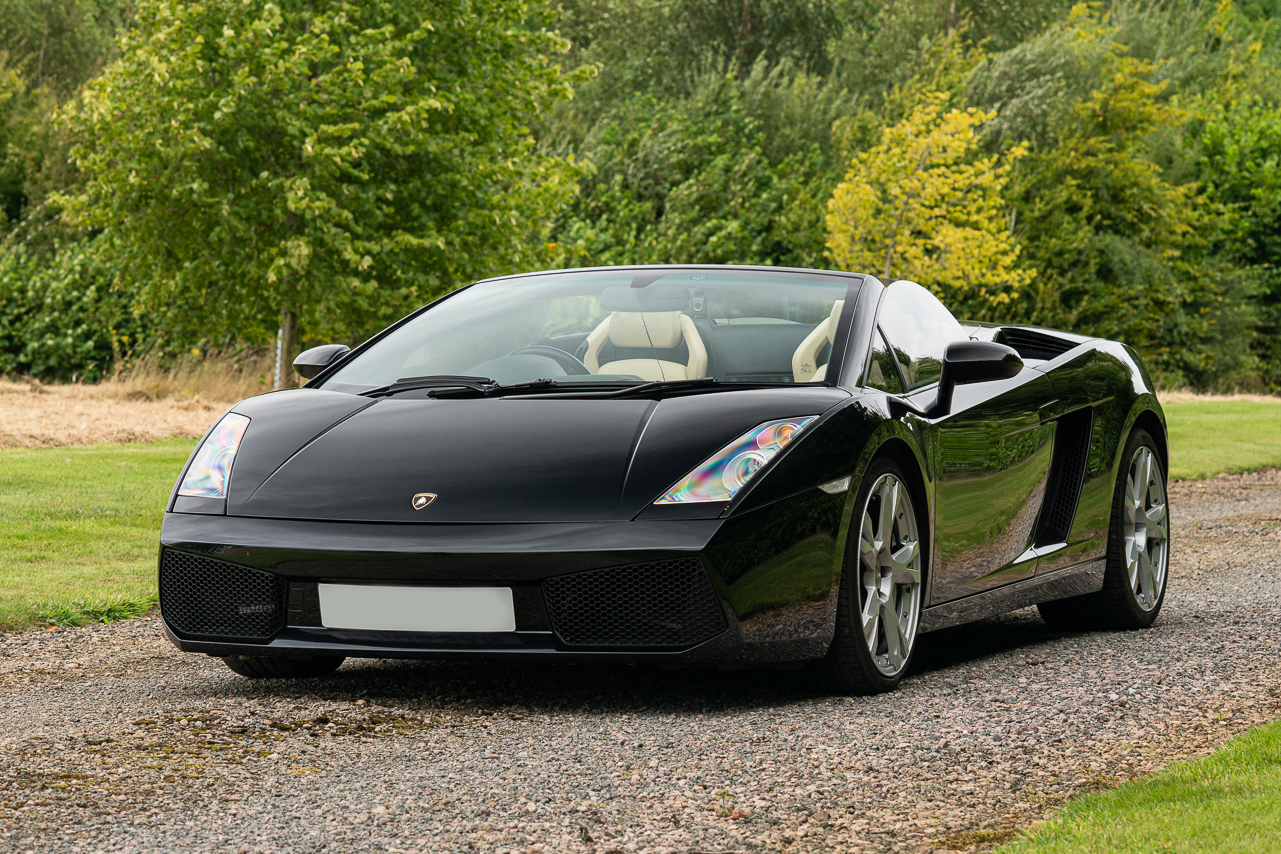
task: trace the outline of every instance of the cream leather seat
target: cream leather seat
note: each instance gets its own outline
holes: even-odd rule
[[[819,353],[825,345],[832,343],[844,305],[844,300],[836,300],[828,317],[818,324],[815,328],[802,342],[793,355],[792,364],[795,383],[823,381],[826,377],[827,365],[818,366],[817,362]]]
[[[707,367],[707,351],[691,319],[681,311],[649,312],[626,312],[614,311],[588,335],[584,363],[593,374],[621,374],[637,376],[646,381],[655,381],[698,378],[705,375]],[[600,364],[601,352],[607,341],[620,350],[647,350],[655,353],[653,358],[636,358],[637,354]],[[683,340],[688,354],[684,364],[674,360]]]

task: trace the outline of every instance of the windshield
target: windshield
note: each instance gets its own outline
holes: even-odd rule
[[[480,282],[416,316],[368,348],[322,384],[330,390],[356,392],[384,387],[403,379],[441,376],[481,378],[505,385],[551,380],[561,384],[593,383],[617,385],[710,378],[727,383],[822,382],[838,328],[848,289],[860,279],[848,276],[726,269],[650,268],[561,272]]]

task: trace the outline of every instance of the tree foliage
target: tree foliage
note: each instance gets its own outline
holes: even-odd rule
[[[566,211],[555,231],[560,264],[681,263],[744,263],[816,266],[823,264],[822,202],[830,191],[826,134],[841,105],[811,77],[785,65],[772,68],[760,61],[745,80],[729,72],[712,71],[698,77],[688,98],[664,102],[647,95],[633,97],[601,118],[574,151],[594,169],[582,182],[582,193]]]
[[[1065,22],[1032,42],[975,70],[970,87],[976,99],[999,102],[1006,118],[994,130],[992,139],[1027,138],[1032,146],[1008,191],[1026,264],[1039,272],[1033,287],[1007,312],[1010,319],[1122,339],[1144,351],[1169,380],[1202,385],[1238,377],[1249,370],[1242,281],[1213,253],[1213,236],[1226,226],[1216,206],[1203,204],[1196,186],[1153,161],[1152,147],[1162,135],[1187,123],[1191,114],[1171,103],[1155,63],[1131,55],[1107,20],[1085,7],[1078,7]],[[1022,93],[1006,102],[999,93]]]
[[[82,379],[92,381],[105,375],[148,334],[148,321],[135,315],[130,297],[111,288],[116,270],[99,256],[92,241],[57,247],[49,260],[20,246],[0,255],[0,374],[28,374],[61,380]]]
[[[237,3],[232,0],[143,0],[135,15],[132,0],[0,0],[0,264],[8,287],[0,370],[44,370],[64,377],[102,359],[104,343],[74,347],[65,330],[129,326],[119,313],[137,305],[163,346],[263,344],[285,314],[298,313],[304,336],[353,340],[441,291],[480,276],[524,267],[639,262],[713,262],[855,267],[919,278],[967,315],[1122,338],[1140,349],[1164,383],[1281,389],[1281,0],[1113,0],[1070,7],[1071,0],[760,0],[564,0],[563,7],[481,0]],[[43,312],[58,330],[27,346]],[[73,139],[83,176],[67,161]]]
[[[121,37],[121,57],[85,89],[82,103],[67,111],[77,163],[88,177],[82,191],[64,200],[69,216],[80,226],[104,230],[124,278],[138,285],[141,304],[176,335],[209,336],[232,330],[249,341],[270,339],[282,315],[296,314],[307,334],[339,336],[378,325],[468,279],[538,265],[545,219],[574,191],[572,164],[536,151],[525,123],[570,93],[571,79],[549,58],[565,46],[531,5],[494,0],[450,0],[424,7],[385,0],[356,3],[333,0],[248,4],[232,0],[148,0],[139,6],[138,26]]]
[[[1012,147],[1003,157],[978,155],[978,128],[993,115],[972,108],[946,110],[946,96],[936,93],[927,97],[905,120],[887,129],[880,144],[857,155],[827,206],[828,248],[840,269],[875,272],[888,279],[905,278],[925,284],[956,309],[979,318],[1016,298],[1035,273],[1018,265],[1019,249],[1007,225],[1002,192],[1012,165],[1026,150],[1020,146]]]

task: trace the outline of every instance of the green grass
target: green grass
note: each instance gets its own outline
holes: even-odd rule
[[[156,559],[163,508],[174,481],[194,443],[187,439],[143,444],[0,451],[0,605],[0,631],[52,624],[67,625],[137,616],[151,609],[156,601]]]
[[[1074,800],[1051,822],[998,849],[1001,854],[1079,854],[1135,852],[1170,854],[1272,852],[1281,851],[1281,721],[1251,731],[1208,758],[1177,764],[1150,777]]]
[[[1165,404],[1171,451],[1171,477],[1189,479],[1206,478],[1222,472],[1238,472],[1281,466],[1281,398],[1276,403],[1259,401],[1203,401],[1173,402]]]

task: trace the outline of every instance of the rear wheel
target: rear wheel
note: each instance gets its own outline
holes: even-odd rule
[[[888,458],[872,462],[862,481],[851,526],[840,587],[835,638],[821,668],[833,688],[844,693],[867,695],[889,691],[901,681],[914,651],[922,598],[924,557],[919,533],[920,527],[908,485],[899,467]]]
[[[248,678],[312,678],[328,676],[338,669],[345,659],[341,656],[290,657],[284,656],[225,656],[221,659],[235,673]]]
[[[1097,593],[1039,604],[1038,609],[1046,622],[1056,628],[1075,630],[1091,628],[1138,629],[1152,626],[1162,607],[1168,576],[1169,546],[1169,519],[1165,475],[1156,442],[1146,431],[1140,428],[1133,431],[1127,444],[1114,496],[1108,540],[1107,563],[1103,589]]]

